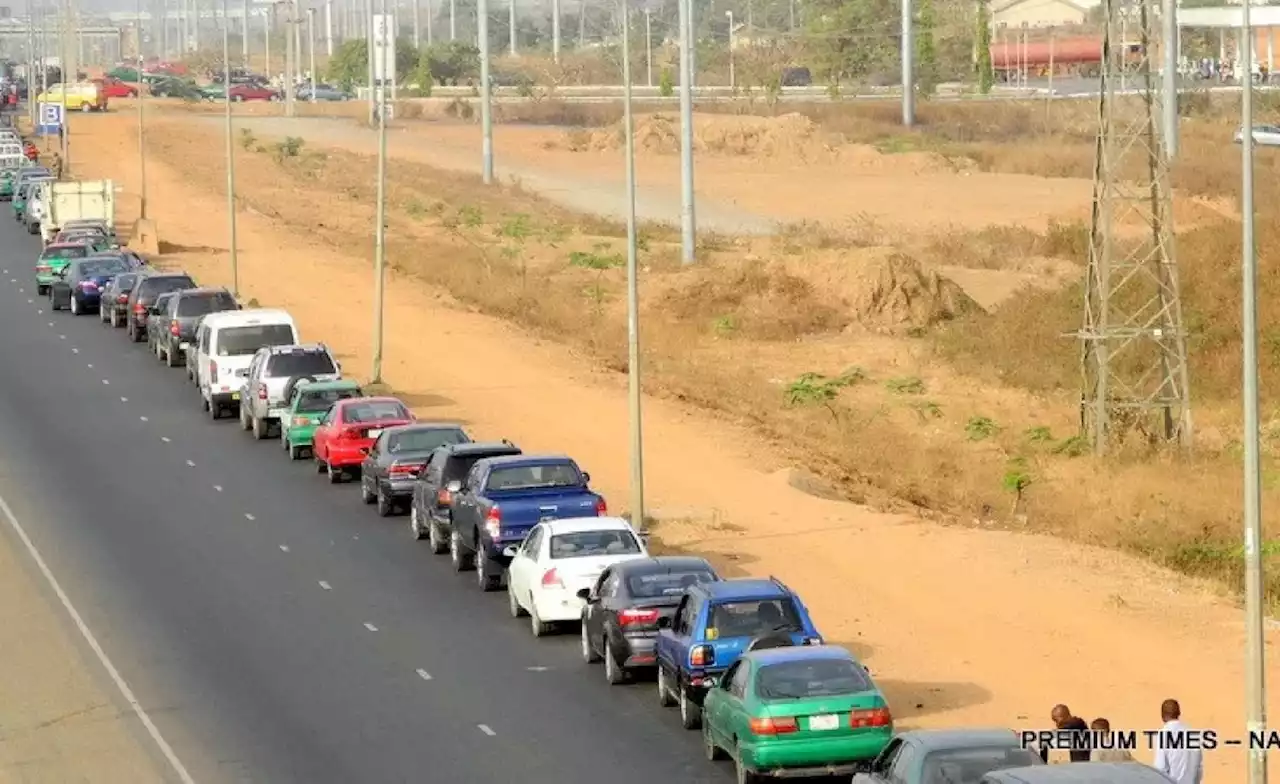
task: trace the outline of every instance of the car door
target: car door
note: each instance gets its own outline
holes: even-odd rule
[[[887,781],[891,784],[914,784],[914,772],[920,757],[918,749],[912,744],[903,743],[895,755],[888,769]]]
[[[430,519],[434,510],[435,495],[443,470],[443,464],[446,460],[443,449],[434,450],[415,481],[413,495],[413,505],[424,524]]]
[[[611,567],[604,570],[595,584],[591,589],[584,606],[583,624],[586,628],[589,640],[596,642],[603,639],[606,626],[606,616],[608,612],[605,605],[606,601],[612,598],[616,592],[618,580],[614,578],[617,573],[615,569]]]
[[[322,460],[327,458],[327,445],[340,412],[341,407],[337,403],[328,409],[314,433],[313,438],[313,452],[316,458]]]
[[[361,463],[362,484],[371,492],[376,492],[381,477],[380,472],[383,468],[382,464],[387,454],[388,433],[384,431],[375,441]]]
[[[676,658],[676,649],[678,645],[678,636],[682,628],[687,625],[687,617],[690,604],[690,597],[687,593],[681,600],[668,626],[660,627],[657,639],[655,644],[657,657],[659,667],[665,667],[667,671],[674,674],[678,669]]]
[[[459,535],[461,541],[468,549],[474,540],[474,531],[478,518],[477,496],[483,481],[483,467],[478,463],[471,468],[458,492],[453,495],[452,519],[454,532]]]
[[[249,405],[248,411],[254,417],[261,417],[264,412],[259,410],[260,401],[257,391],[260,384],[260,373],[265,364],[265,352],[261,349],[254,355],[240,388],[242,405],[247,401]]]
[[[744,698],[748,669],[744,661],[738,661],[731,666],[722,679],[714,688],[715,697],[711,699],[711,710],[707,716],[708,726],[714,738],[723,748],[732,749],[736,714],[741,712],[741,703]]]
[[[532,604],[532,588],[530,581],[535,570],[538,555],[545,530],[544,526],[538,525],[533,528],[525,538],[508,568],[508,578],[512,585],[514,594],[527,610]]]
[[[196,351],[195,370],[198,386],[202,391],[210,386],[208,371],[211,328],[203,323],[198,330]]]
[[[888,784],[890,772],[905,743],[901,738],[894,738],[889,743],[875,759],[871,764],[869,771],[856,775],[852,784]]]
[[[58,271],[50,287],[50,300],[54,306],[61,306],[65,303],[69,305],[71,292],[72,279],[78,264],[72,263]]]

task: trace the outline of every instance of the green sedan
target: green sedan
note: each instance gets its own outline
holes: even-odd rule
[[[706,693],[703,709],[703,738],[708,759],[717,760],[727,756],[735,761],[739,783],[782,774],[788,777],[851,775],[868,767],[894,737],[892,717],[884,697],[862,665],[844,648],[823,645],[778,647],[746,652],[725,673],[719,684]]]
[[[358,383],[351,380],[322,381],[297,381],[288,399],[287,411],[281,418],[282,425],[280,429],[282,446],[293,461],[307,456],[312,449],[314,432],[329,409],[339,400],[364,396]]]
[[[17,169],[6,169],[0,172],[0,201],[13,199]]]
[[[85,258],[93,251],[92,246],[84,243],[56,243],[48,245],[42,252],[35,266],[35,275],[37,294],[42,295],[46,294],[55,280],[59,279],[63,270],[68,266],[73,259]]]

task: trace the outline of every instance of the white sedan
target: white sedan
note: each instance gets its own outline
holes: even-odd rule
[[[531,530],[519,547],[508,547],[505,554],[511,558],[507,578],[509,605],[512,617],[529,616],[533,636],[544,636],[554,623],[580,621],[584,601],[577,595],[579,590],[593,587],[604,569],[620,561],[649,556],[644,540],[625,519],[611,517],[556,519],[540,523]]]
[[[1252,134],[1254,143],[1259,146],[1280,146],[1280,127],[1272,125],[1254,125]],[[1235,143],[1240,144],[1243,140],[1243,127],[1236,132],[1234,139]]]

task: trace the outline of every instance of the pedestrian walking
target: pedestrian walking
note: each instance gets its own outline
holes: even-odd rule
[[[1132,762],[1133,758],[1129,750],[1114,747],[1114,739],[1109,721],[1105,718],[1099,717],[1091,722],[1090,727],[1097,742],[1095,747],[1091,750],[1089,760],[1093,762]]]
[[[63,161],[59,153],[55,151],[50,154],[48,162],[49,167],[53,173],[56,180],[61,180],[63,175]]]
[[[1161,706],[1161,718],[1164,723],[1161,731],[1157,738],[1157,746],[1152,766],[1170,778],[1176,784],[1203,784],[1203,752],[1197,748],[1188,748],[1186,736],[1189,727],[1181,721],[1181,711],[1179,702],[1174,699],[1166,699]],[[1182,734],[1181,742],[1174,742],[1174,738]]]
[[[1088,746],[1088,725],[1084,720],[1074,716],[1068,707],[1063,704],[1057,704],[1051,711],[1051,719],[1058,731],[1069,731],[1079,733],[1079,739],[1076,744],[1082,748],[1072,748],[1069,752],[1069,762],[1087,762],[1090,758],[1090,750]],[[1049,763],[1049,748],[1041,748],[1040,753],[1041,758],[1044,762]]]

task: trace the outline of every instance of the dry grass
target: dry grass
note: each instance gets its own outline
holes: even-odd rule
[[[769,240],[708,239],[706,263],[693,271],[675,271],[675,247],[664,231],[649,230],[643,251],[648,389],[748,422],[777,440],[784,455],[836,482],[850,499],[912,508],[947,519],[1024,527],[1141,553],[1160,563],[1239,585],[1239,463],[1236,415],[1239,364],[1238,224],[1225,218],[1178,236],[1202,447],[1191,457],[1132,451],[1100,463],[1083,456],[1073,430],[1078,383],[1076,342],[1064,336],[1080,322],[1079,290],[1027,293],[989,315],[957,304],[943,312],[917,307],[939,284],[916,281],[898,320],[911,338],[895,338],[892,361],[865,332],[864,302],[847,292],[867,281],[847,281],[848,271],[885,263],[875,251],[888,240],[871,225],[832,228],[798,225]],[[461,300],[587,351],[616,371],[626,367],[619,226],[565,212],[515,188],[481,188],[476,178],[398,161],[391,174],[391,258],[396,269],[445,288]],[[1087,108],[1062,103],[1063,123],[1044,132],[1044,105],[925,105],[921,129],[903,136],[885,107],[814,106],[804,112],[828,130],[867,142],[908,138],[916,147],[969,156],[986,167],[1078,176],[1092,155]],[[260,164],[245,167],[240,193],[254,208],[359,255],[367,255],[372,193],[363,156],[331,152],[279,157],[264,148]],[[1046,257],[1082,262],[1088,234],[1080,225],[1053,225],[1045,234],[1019,228],[939,235],[905,250],[919,259],[984,269],[1007,270],[1006,258]],[[1212,110],[1188,122],[1177,182],[1189,191],[1219,199],[1234,193],[1239,171],[1229,120],[1215,119]],[[1280,323],[1280,270],[1270,249],[1280,218],[1274,191],[1280,161],[1259,156],[1263,324]],[[1280,328],[1264,330],[1263,390],[1280,385]],[[191,142],[169,144],[155,134],[158,155],[179,166]],[[1280,492],[1268,461],[1267,502],[1280,501]],[[1280,446],[1280,426],[1268,431],[1268,445]],[[342,217],[317,228],[317,213]],[[1271,578],[1272,595],[1280,595],[1280,577]],[[216,176],[203,186],[220,190]],[[897,264],[915,264],[898,252]]]

